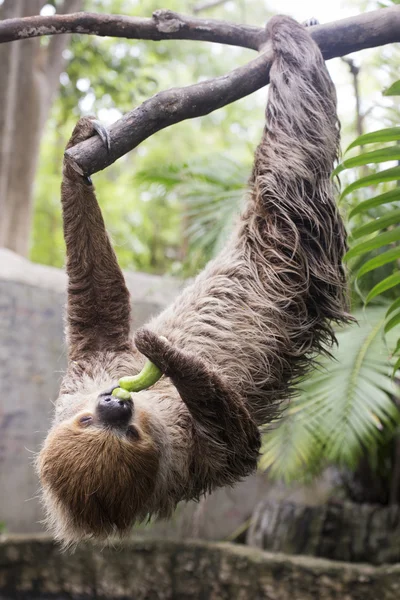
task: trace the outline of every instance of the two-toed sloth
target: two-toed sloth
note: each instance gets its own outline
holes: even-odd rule
[[[224,249],[183,292],[172,305],[136,333],[132,340],[129,294],[109,240],[90,179],[77,172],[64,160],[62,198],[68,279],[67,335],[69,362],[56,405],[54,422],[37,460],[49,527],[66,545],[91,536],[103,538],[110,534],[127,532],[134,523],[149,517],[168,517],[179,501],[193,499],[220,486],[233,484],[255,470],[260,448],[259,428],[275,415],[280,401],[288,398],[319,352],[325,351],[334,340],[332,322],[346,321],[345,278],[341,263],[345,247],[345,232],[334,201],[334,187],[330,177],[338,151],[339,137],[335,90],[319,50],[304,27],[287,17],[274,17],[267,26],[274,53],[264,134],[256,152],[246,207]],[[120,377],[140,372],[147,356],[165,374],[152,388],[133,394],[127,402],[110,395]],[[77,123],[68,148],[95,134],[93,119],[83,118]]]

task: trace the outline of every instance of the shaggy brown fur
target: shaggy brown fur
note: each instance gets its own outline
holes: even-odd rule
[[[136,333],[135,344],[131,342],[129,296],[107,235],[91,183],[65,161],[62,199],[68,259],[68,326],[69,366],[57,404],[55,420],[38,460],[50,527],[64,543],[73,543],[84,537],[126,532],[133,523],[149,515],[167,517],[179,501],[194,498],[219,486],[232,484],[256,468],[260,442],[258,427],[272,418],[280,401],[287,398],[319,352],[324,352],[334,339],[331,321],[345,321],[345,279],[341,264],[345,246],[345,233],[336,208],[330,175],[338,152],[339,135],[335,91],[318,48],[303,27],[285,16],[272,19],[267,27],[274,49],[264,135],[255,156],[247,206],[227,246],[169,308]],[[123,427],[105,426],[98,414],[99,394],[122,376],[139,372],[145,356],[151,359],[166,375],[152,388],[133,395],[133,415]],[[69,147],[94,134],[91,120],[81,119],[74,131]]]

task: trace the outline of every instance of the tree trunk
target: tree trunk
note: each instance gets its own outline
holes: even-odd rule
[[[69,40],[70,35],[53,37],[47,46],[41,44],[40,39],[31,39],[0,45],[0,52],[0,101],[0,245],[10,249],[24,256],[28,255],[32,215],[33,185],[37,164],[41,135],[58,87],[60,74],[64,65],[62,54]],[[1,19],[39,14],[46,0],[5,0],[2,8]],[[81,8],[82,0],[64,0],[60,12],[75,12]]]
[[[266,500],[260,503],[254,512],[246,541],[249,545],[273,552],[281,552],[287,554],[307,555],[339,561],[356,562],[365,562],[375,564],[396,563],[400,562],[400,548],[399,544],[400,526],[400,505],[387,506],[364,504],[357,504],[349,502],[339,503],[330,503],[319,506],[308,506],[285,501],[275,502]]]

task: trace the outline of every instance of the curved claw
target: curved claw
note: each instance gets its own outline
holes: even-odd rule
[[[316,25],[320,25],[319,20],[314,17],[312,17],[303,22],[303,25],[306,27],[311,27]]]
[[[108,131],[101,122],[93,118],[92,123],[93,128],[99,136],[106,147],[108,153],[109,151],[110,153],[111,146],[111,142],[110,135]]]

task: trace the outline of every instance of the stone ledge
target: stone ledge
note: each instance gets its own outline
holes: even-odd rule
[[[400,596],[400,565],[375,567],[362,564],[350,564],[308,557],[291,557],[280,554],[272,554],[248,547],[223,543],[185,542],[139,539],[104,548],[86,544],[79,546],[75,552],[63,552],[47,537],[1,536],[0,541],[0,598],[4,600],[75,599],[94,598],[98,599],[167,600],[374,600],[397,600]]]

